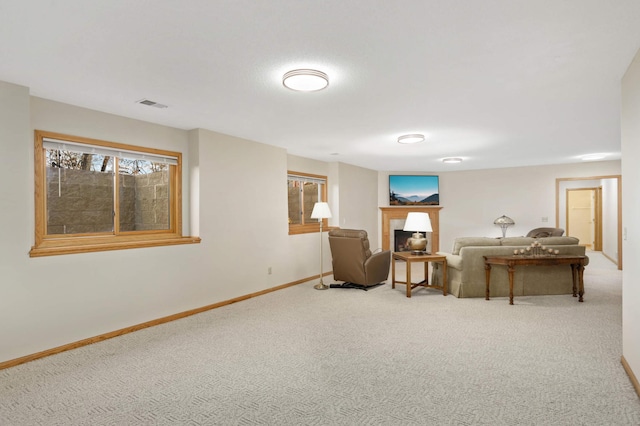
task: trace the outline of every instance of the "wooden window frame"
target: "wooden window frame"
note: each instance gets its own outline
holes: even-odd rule
[[[149,148],[37,130],[34,136],[35,218],[35,243],[28,254],[33,257],[136,248],[197,243],[201,242],[199,237],[182,237],[182,153]],[[137,231],[119,232],[119,225],[116,220],[113,233],[79,234],[64,235],[56,234],[47,234],[46,159],[43,143],[45,138],[67,141],[75,143],[99,146],[119,150],[124,150],[173,157],[177,158],[177,165],[169,166],[169,195],[170,221],[169,230]],[[116,210],[119,196],[114,198]]]
[[[289,235],[293,235],[309,233],[316,233],[320,231],[320,221],[315,223],[305,224],[289,224]],[[328,180],[326,176],[293,171],[287,171],[287,181],[291,175],[292,176],[307,177],[317,179],[324,180],[324,184],[321,193],[321,202],[327,202],[327,196]],[[324,229],[328,229],[328,219],[324,218],[322,221]]]

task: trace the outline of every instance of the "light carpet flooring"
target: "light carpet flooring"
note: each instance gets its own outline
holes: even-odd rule
[[[571,295],[516,297],[514,306],[508,305],[508,299],[458,299],[430,289],[416,289],[411,300],[405,297],[403,285],[391,290],[390,282],[367,292],[351,289],[313,290],[313,281],[184,319],[0,371],[0,425],[640,425],[640,401],[621,365],[621,273],[598,253],[590,253],[592,260],[585,273],[585,303],[579,303]]]

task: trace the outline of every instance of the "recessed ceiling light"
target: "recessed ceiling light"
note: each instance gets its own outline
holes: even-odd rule
[[[591,161],[598,160],[602,159],[606,157],[606,154],[596,153],[598,154],[589,154],[581,156],[581,159],[584,161]]]
[[[397,142],[403,144],[411,144],[421,142],[425,140],[425,139],[424,135],[420,134],[409,134],[398,137],[398,138]]]
[[[442,162],[447,163],[460,163],[464,160],[462,158],[458,157],[447,157],[449,158],[444,158],[443,157]]]
[[[321,90],[327,87],[329,83],[329,79],[326,73],[317,70],[307,69],[297,69],[285,73],[282,80],[283,85],[291,90],[308,92]]]

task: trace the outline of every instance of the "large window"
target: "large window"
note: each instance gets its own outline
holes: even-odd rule
[[[288,210],[289,234],[295,234],[319,231],[319,220],[310,218],[315,203],[320,201],[327,202],[327,181],[326,176],[314,175],[290,171],[288,174]],[[326,219],[322,219],[324,220],[323,226],[327,226]]]
[[[139,147],[39,131],[35,132],[36,238],[30,256],[37,256],[196,242],[197,238],[181,238],[181,153]]]

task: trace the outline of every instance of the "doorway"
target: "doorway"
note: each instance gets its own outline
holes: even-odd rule
[[[602,187],[595,188],[574,188],[566,190],[566,197],[567,201],[566,216],[567,235],[573,236],[577,238],[589,249],[596,251],[602,251]]]
[[[568,218],[569,212],[568,202],[569,190],[589,190],[595,197],[589,201],[588,208],[584,208],[589,214],[591,220],[594,224],[591,232],[584,237],[580,237],[580,242],[595,251],[599,251],[607,258],[617,265],[619,270],[623,269],[622,260],[622,184],[620,175],[607,175],[603,176],[562,178],[556,178],[556,227],[565,229],[568,235],[575,234],[577,223]],[[568,220],[574,223],[568,224]]]

